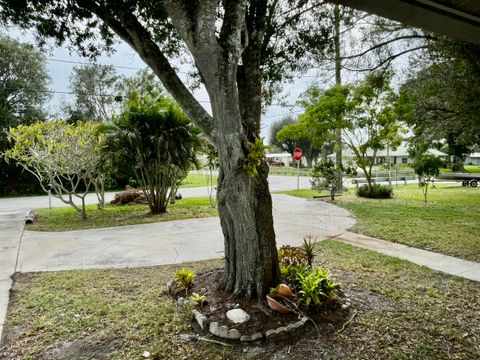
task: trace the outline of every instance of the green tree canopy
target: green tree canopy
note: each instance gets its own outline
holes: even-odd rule
[[[270,139],[269,141],[271,146],[273,146],[275,150],[289,152],[287,153],[292,154],[295,148],[297,147],[295,142],[288,138],[286,141],[280,141],[277,137],[278,132],[285,126],[296,121],[292,116],[285,116],[279,120],[272,123],[270,130]]]
[[[462,157],[472,149],[480,144],[480,46],[442,39],[436,42],[427,53],[427,66],[413,75],[402,87],[398,105],[398,110],[403,119],[414,128],[415,135],[430,144],[436,141],[446,141],[457,162],[462,163]]]
[[[366,178],[370,190],[372,186],[372,168],[375,162],[377,152],[384,149],[388,146],[393,149],[401,143],[402,126],[397,120],[395,109],[395,95],[390,85],[390,77],[386,74],[371,73],[356,86],[341,86],[337,85],[325,91],[318,91],[314,89],[309,92],[312,94],[305,112],[301,117],[310,124],[312,131],[323,134],[327,131],[333,132],[339,126],[342,130],[342,143],[349,148],[358,167],[362,169]]]
[[[119,93],[119,89],[120,77],[113,66],[96,64],[74,67],[72,75],[70,77],[70,88],[76,98],[73,104],[64,104],[64,110],[72,123],[80,120],[106,123],[111,122],[115,109],[119,107],[118,103],[123,94]],[[121,97],[116,99],[117,95]]]
[[[47,85],[48,85],[49,79],[45,65],[45,61],[41,53],[33,49],[31,45],[20,43],[12,39],[4,37],[0,37],[0,131],[4,134],[9,127],[14,127],[20,124],[32,123],[45,117],[42,107],[49,96]]]
[[[29,124],[45,118],[43,107],[50,95],[48,89],[49,78],[43,56],[30,45],[21,43],[10,38],[1,36],[0,41],[0,153],[5,151],[11,146],[7,140],[8,129],[23,124]],[[42,191],[34,178],[15,164],[7,164],[1,156],[0,161],[0,195],[36,192]]]

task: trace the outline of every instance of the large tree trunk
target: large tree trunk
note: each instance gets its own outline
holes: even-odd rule
[[[224,275],[220,285],[221,289],[231,292],[235,295],[249,298],[262,296],[268,291],[269,287],[276,285],[279,278],[279,271],[272,212],[272,202],[267,180],[268,174],[268,166],[265,159],[257,170],[258,174],[252,177],[248,175],[242,166],[242,162],[248,154],[247,141],[252,141],[256,134],[257,128],[254,124],[253,118],[246,115],[252,112],[239,105],[239,96],[244,96],[244,91],[239,91],[236,71],[234,71],[235,77],[232,81],[225,80],[221,82],[219,95],[211,97],[216,125],[220,128],[216,142],[219,157],[220,171],[218,180],[217,195],[220,219],[224,236],[225,250],[225,262]],[[230,82],[229,88],[223,88],[224,83]]]
[[[217,194],[220,218],[225,241],[225,263],[224,276],[221,283],[221,288],[231,292],[235,295],[248,297],[263,296],[271,286],[275,286],[279,277],[278,262],[273,224],[272,209],[272,202],[267,180],[268,166],[264,161],[258,174],[252,178],[243,171],[227,172],[220,168]]]
[[[271,286],[277,285],[280,275],[273,223],[272,202],[267,180],[269,168],[265,158],[257,169],[258,175],[251,177],[242,169],[242,161],[248,154],[247,142],[254,142],[259,136],[262,98],[262,76],[260,64],[261,60],[260,50],[262,43],[262,21],[256,21],[266,13],[263,5],[254,10],[250,9],[247,16],[248,44],[242,55],[242,65],[236,66],[229,80],[220,82],[224,85],[229,83],[231,87],[219,92],[224,96],[225,106],[215,106],[216,101],[212,101],[216,124],[221,121],[221,141],[216,141],[219,155],[220,172],[218,180],[217,194],[220,218],[225,241],[225,263],[224,274],[220,287],[236,295],[250,298],[263,296]],[[232,113],[231,109],[238,109],[238,113]],[[215,93],[211,99],[218,99]],[[225,113],[225,109],[231,110]]]

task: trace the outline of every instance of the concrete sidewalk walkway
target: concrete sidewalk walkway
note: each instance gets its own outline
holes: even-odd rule
[[[425,266],[431,269],[439,271],[448,274],[453,275],[480,282],[480,263],[469,261],[438,253],[410,247],[405,245],[378,239],[347,231],[334,239],[348,244],[377,252],[409,261],[416,264]]]
[[[19,245],[24,227],[26,211],[9,211],[5,209],[1,209],[0,212],[0,339],[5,319],[9,300],[9,292],[12,282],[11,275],[15,272]]]

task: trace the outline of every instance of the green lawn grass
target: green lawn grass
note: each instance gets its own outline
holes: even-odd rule
[[[298,197],[305,198],[313,198],[316,196],[328,197],[331,194],[327,191],[320,191],[308,189],[301,189],[297,190],[293,190],[277,192],[278,193],[285,194]]]
[[[394,188],[394,199],[381,200],[358,198],[352,189],[336,200],[336,204],[345,208],[352,212],[358,222],[352,230],[370,236],[404,244],[410,246],[438,252],[474,261],[480,261],[480,189],[448,184],[437,184],[437,188],[429,190],[428,203],[424,203],[422,193],[417,185],[398,186]],[[310,198],[318,192],[311,190],[303,190],[299,192],[291,191],[286,193],[295,196]]]
[[[182,182],[180,187],[186,188],[189,187],[202,187],[211,186],[212,184],[207,183],[208,177],[204,174],[189,173],[186,178]],[[213,175],[212,179],[213,183],[213,186],[216,186],[217,181],[217,177]]]
[[[69,207],[61,207],[49,209],[37,209],[38,221],[33,224],[27,226],[27,230],[44,231],[65,231],[117,226],[149,223],[165,221],[216,216],[218,215],[217,210],[211,207],[210,202],[208,198],[186,198],[181,200],[177,200],[175,204],[170,204],[167,208],[167,213],[161,214],[151,215],[147,205],[108,205],[103,209],[98,209],[96,204],[86,206],[87,220],[81,220],[73,208]]]
[[[480,173],[480,166],[470,165],[465,165],[464,167],[467,172],[472,173]]]
[[[175,306],[175,301],[165,294],[165,282],[173,278],[176,270],[183,266],[196,270],[220,266],[224,262],[215,260],[200,263],[130,269],[90,270],[24,274],[18,275],[14,282],[4,331],[5,337],[0,347],[0,357],[20,359],[142,359],[143,351],[150,351],[152,359],[245,359],[249,353],[244,344],[233,347],[216,346],[200,341],[182,341],[178,335],[191,332],[189,312]],[[300,335],[304,339],[253,345],[257,353],[249,358],[262,359],[411,359],[421,360],[442,359],[478,359],[480,355],[480,313],[477,307],[480,291],[479,283],[442,274],[408,262],[333,241],[326,241],[319,244],[315,263],[330,270],[352,303],[349,323],[342,329],[323,325],[328,330],[317,332],[311,323]]]
[[[465,171],[469,173],[480,173],[480,166],[472,165],[464,165]],[[452,172],[451,168],[440,168],[440,172],[443,173],[450,173]]]
[[[480,261],[480,189],[446,185],[438,185],[436,189],[431,189],[428,196],[428,203],[424,204],[422,194],[416,185],[401,186],[394,189],[394,199],[388,200],[379,200],[359,198],[355,196],[343,197],[338,200],[337,204],[351,211],[358,222],[354,230],[370,236],[384,239],[415,247],[438,252],[474,261]]]

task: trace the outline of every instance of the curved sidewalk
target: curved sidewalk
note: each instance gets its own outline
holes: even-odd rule
[[[434,252],[411,247],[401,244],[370,237],[360,234],[347,231],[334,239],[348,244],[384,254],[390,256],[400,258],[425,267],[451,275],[462,277],[471,280],[480,282],[480,263],[466,260]]]

